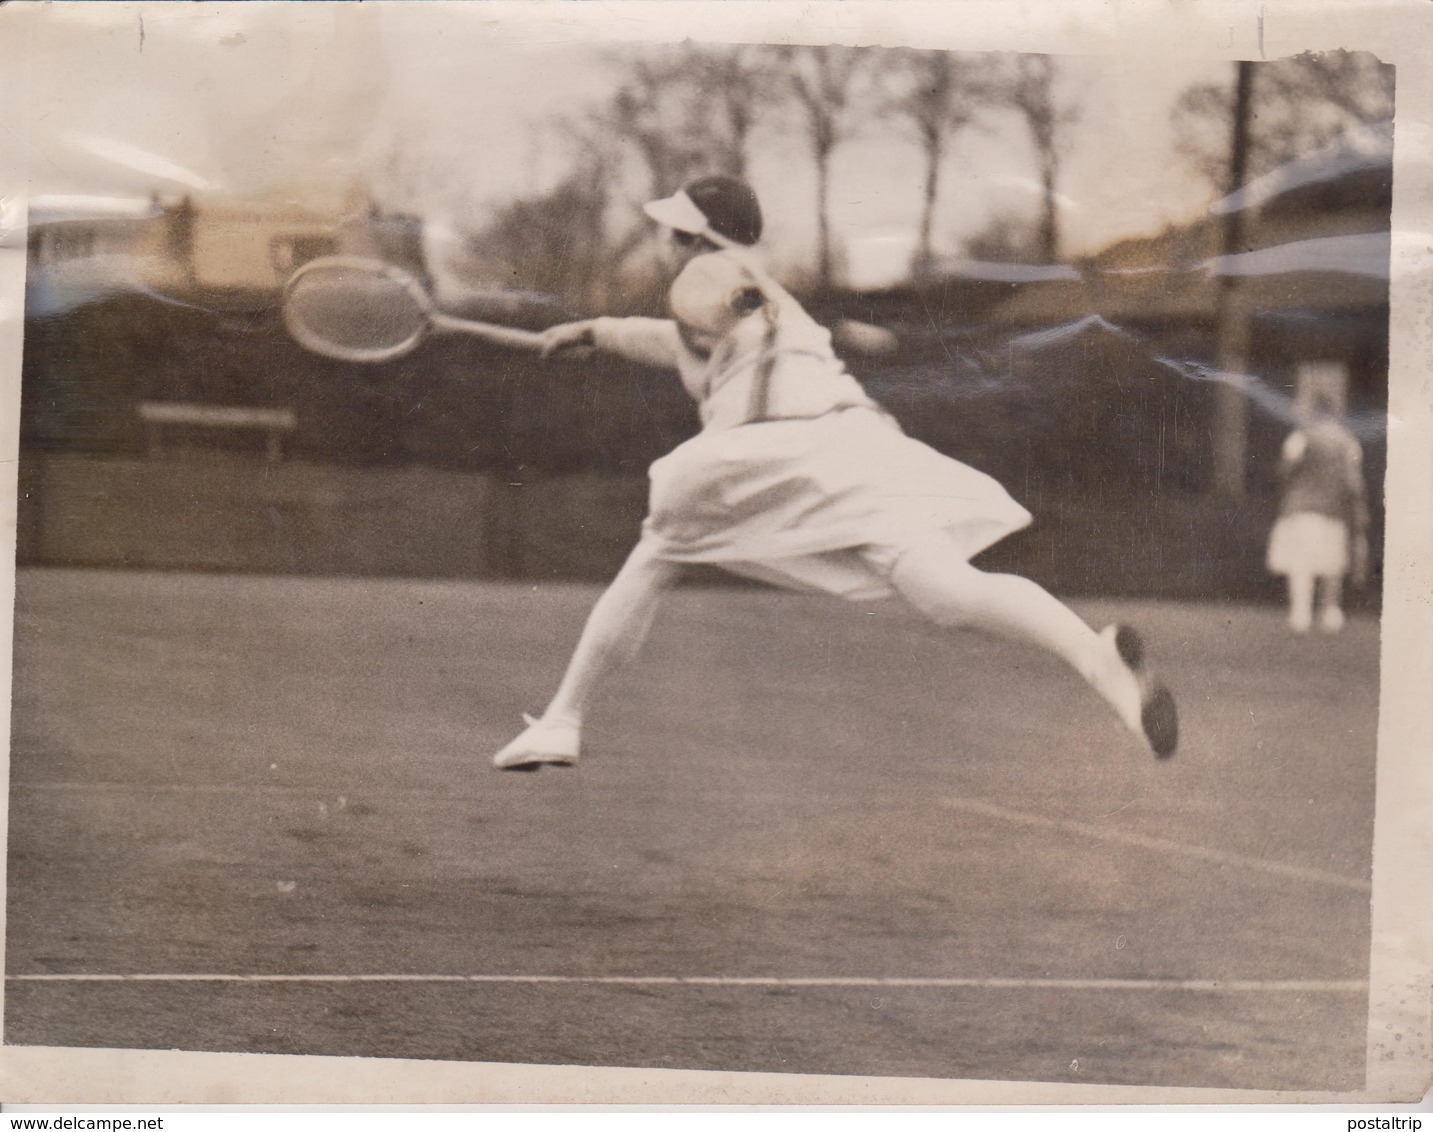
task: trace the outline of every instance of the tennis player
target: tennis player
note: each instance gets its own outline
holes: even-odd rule
[[[644,210],[665,229],[668,266],[677,274],[668,296],[674,318],[601,318],[557,326],[546,332],[545,354],[588,345],[640,363],[674,369],[699,407],[703,430],[650,468],[650,509],[638,544],[592,612],[553,701],[493,761],[501,769],[528,770],[577,762],[584,714],[602,677],[637,653],[663,596],[689,564],[714,564],[746,577],[857,600],[899,595],[940,627],[983,631],[1041,646],[1066,661],[1112,706],[1120,719],[1160,758],[1173,754],[1179,733],[1173,697],[1147,666],[1140,636],[1122,625],[1097,633],[1044,589],[1024,577],[983,572],[969,563],[974,555],[1030,522],[1030,515],[993,479],[908,437],[845,369],[824,330],[766,273],[751,251],[763,227],[759,205],[749,186],[728,178],[708,176]]]
[[[1301,424],[1284,440],[1278,473],[1282,482],[1279,515],[1271,531],[1266,560],[1269,572],[1287,577],[1290,628],[1297,633],[1307,633],[1312,627],[1316,588],[1318,593],[1318,626],[1325,632],[1338,633],[1346,623],[1341,601],[1345,577],[1349,574],[1358,586],[1367,580],[1369,511],[1362,467],[1362,451],[1357,439],[1339,419],[1339,407],[1326,394],[1318,394],[1308,410],[1300,412]]]

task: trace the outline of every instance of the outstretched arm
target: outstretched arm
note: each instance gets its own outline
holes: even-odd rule
[[[543,332],[542,357],[548,358],[582,348],[594,348],[623,357],[639,364],[668,369],[676,368],[679,355],[680,340],[675,323],[670,320],[647,318],[616,318],[605,317],[557,325]]]
[[[592,330],[593,320],[584,320],[551,326],[541,333],[540,355],[545,359],[580,349],[590,349],[596,345]]]
[[[1295,430],[1287,436],[1281,450],[1280,459],[1277,471],[1281,480],[1286,480],[1303,459],[1308,449],[1308,438],[1302,430]]]

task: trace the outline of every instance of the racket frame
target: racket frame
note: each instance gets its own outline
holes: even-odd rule
[[[380,259],[348,255],[321,256],[300,266],[287,280],[282,294],[281,311],[285,327],[293,339],[306,349],[325,357],[364,364],[375,364],[396,359],[413,351],[433,332],[460,333],[499,345],[526,350],[540,350],[544,339],[540,333],[448,315],[436,309],[428,292],[419,279],[402,267]],[[413,303],[422,319],[419,327],[411,334],[392,345],[368,348],[342,346],[315,332],[294,314],[291,299],[305,277],[321,271],[335,269],[372,277],[381,277],[397,285]]]

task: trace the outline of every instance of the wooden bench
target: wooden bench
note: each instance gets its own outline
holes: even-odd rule
[[[146,428],[149,454],[153,459],[163,456],[163,429],[167,426],[182,426],[227,429],[260,429],[266,433],[265,457],[268,462],[278,462],[282,457],[282,436],[296,427],[296,416],[291,410],[250,407],[208,405],[177,402],[139,402],[138,413]]]

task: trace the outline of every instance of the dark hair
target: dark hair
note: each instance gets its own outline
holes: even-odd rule
[[[704,214],[713,230],[733,241],[746,245],[753,245],[759,240],[763,226],[762,215],[758,199],[752,189],[742,181],[724,175],[709,175],[690,182],[682,190]]]
[[[730,306],[733,311],[743,315],[759,309],[765,304],[765,296],[757,287],[749,287],[743,289],[732,296]]]

